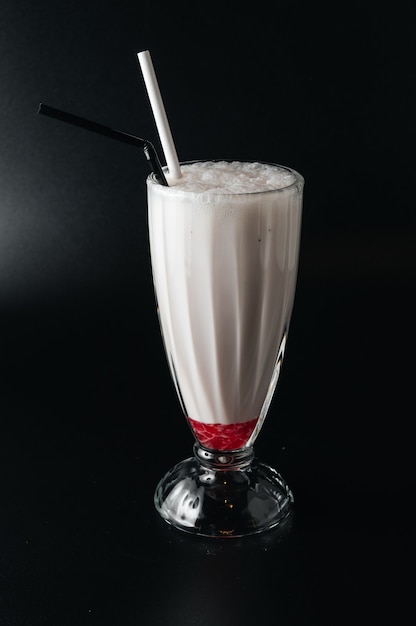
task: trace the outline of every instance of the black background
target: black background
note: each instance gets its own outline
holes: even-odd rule
[[[231,1],[191,2],[2,0],[0,14],[0,623],[12,626],[156,625],[301,624],[399,623],[411,615],[415,531],[413,437],[415,235],[414,162],[416,83],[414,67],[416,26],[414,3],[276,1],[247,4]],[[257,456],[279,468],[295,491],[295,521],[288,531],[235,541],[206,541],[178,533],[159,520],[152,503],[155,483],[173,464],[191,454],[192,437],[181,414],[166,365],[156,317],[148,251],[145,179],[148,172],[144,155],[132,148],[37,115],[39,101],[152,140],[161,152],[135,53],[148,47],[151,51],[180,159],[243,158],[277,161],[301,171],[306,180],[299,281],[287,354],[277,393],[256,446]]]

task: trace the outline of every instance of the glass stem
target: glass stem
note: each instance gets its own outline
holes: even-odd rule
[[[250,466],[254,456],[254,451],[253,446],[232,451],[222,451],[210,450],[203,447],[198,443],[195,443],[194,448],[194,454],[196,458],[201,464],[209,470],[222,471],[232,471],[245,470]]]

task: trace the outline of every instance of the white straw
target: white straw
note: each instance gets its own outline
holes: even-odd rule
[[[176,151],[166,113],[149,51],[148,50],[138,53],[138,58],[148,94],[151,106],[165,156],[169,173],[173,179],[179,179],[182,175]]]

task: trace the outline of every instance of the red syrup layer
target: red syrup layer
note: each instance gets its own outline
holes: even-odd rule
[[[220,450],[235,450],[244,446],[253,432],[258,420],[258,418],[242,423],[230,424],[206,424],[192,419],[188,417],[188,420],[192,429],[200,444],[209,449]]]

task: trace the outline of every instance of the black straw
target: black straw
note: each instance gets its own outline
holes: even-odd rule
[[[54,118],[85,129],[122,142],[131,145],[142,148],[150,166],[151,170],[154,174],[157,181],[164,186],[168,186],[168,184],[153,144],[149,141],[111,128],[107,126],[91,121],[41,103],[39,103],[38,113]]]

